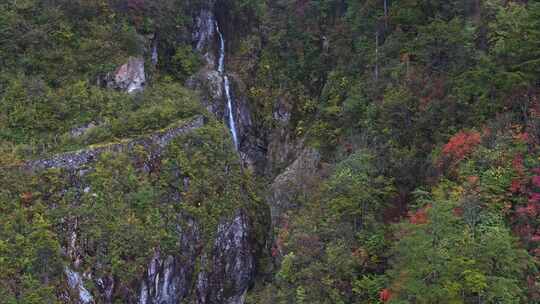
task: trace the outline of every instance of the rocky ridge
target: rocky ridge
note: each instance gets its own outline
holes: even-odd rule
[[[122,152],[129,151],[136,146],[142,146],[151,150],[153,154],[159,154],[173,139],[203,126],[204,124],[204,117],[198,116],[190,121],[177,127],[173,127],[150,135],[131,140],[125,140],[124,142],[109,144],[92,148],[56,155],[50,158],[41,159],[29,161],[24,164],[24,167],[34,170],[39,170],[55,168],[71,169],[72,170],[77,169],[89,163],[98,159],[100,155],[106,152]]]

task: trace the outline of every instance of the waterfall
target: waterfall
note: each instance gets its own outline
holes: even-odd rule
[[[232,135],[235,147],[238,149],[238,141],[236,127],[234,118],[233,114],[232,103],[232,98],[230,92],[230,88],[229,79],[227,75],[225,75],[224,78],[224,83],[227,101],[227,106],[229,114],[229,126],[231,130]]]
[[[216,30],[218,34],[220,43],[219,57],[218,66],[218,72],[222,75],[226,98],[227,99],[228,119],[228,123],[233,139],[234,144],[236,149],[238,149],[238,140],[237,135],[236,124],[234,119],[233,108],[232,109],[233,99],[231,93],[231,91],[229,79],[225,72],[225,41],[219,27],[219,26],[216,20],[215,24]]]
[[[73,290],[77,290],[79,294],[79,299],[78,303],[82,303],[85,304],[94,302],[93,298],[89,291],[85,288],[83,284],[83,280],[80,274],[73,270],[68,267],[65,267],[64,271],[67,277],[67,282],[69,287]]]
[[[151,57],[151,61],[153,66],[156,66],[158,63],[158,55],[157,44],[157,40],[154,41],[156,42],[153,42]]]
[[[221,32],[218,24],[216,20],[215,24],[216,30],[218,34],[220,43],[219,59],[218,64],[218,72],[222,73],[223,75],[224,71],[224,67],[225,51],[225,42],[223,36]]]

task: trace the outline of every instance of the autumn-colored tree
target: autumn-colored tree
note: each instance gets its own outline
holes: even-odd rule
[[[461,131],[456,134],[449,139],[448,143],[443,146],[442,151],[443,155],[449,157],[453,162],[457,162],[461,160],[471,153],[474,149],[481,141],[481,136],[479,132],[473,131],[468,132],[466,131]]]

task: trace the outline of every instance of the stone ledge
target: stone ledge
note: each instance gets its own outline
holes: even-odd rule
[[[100,155],[106,152],[124,152],[129,151],[134,147],[138,145],[153,149],[153,154],[158,154],[174,139],[179,136],[204,126],[204,116],[197,116],[181,126],[171,128],[138,138],[119,143],[114,143],[103,146],[59,154],[49,158],[27,161],[21,167],[31,170],[42,170],[56,168],[70,169],[72,170],[77,169],[85,165],[98,159]]]

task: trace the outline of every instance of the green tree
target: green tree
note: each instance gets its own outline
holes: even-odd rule
[[[438,195],[422,208],[427,215],[426,221],[411,220],[411,223],[404,223],[399,226],[397,232],[399,238],[393,252],[390,287],[393,293],[392,302],[399,303],[410,301],[418,303],[480,303],[485,302],[524,303],[525,296],[523,287],[525,270],[529,267],[530,258],[524,250],[519,247],[500,217],[485,210],[480,211],[480,221],[473,226],[467,223],[464,217],[455,214],[460,205],[451,198],[446,200]]]

